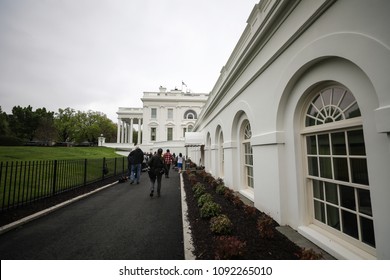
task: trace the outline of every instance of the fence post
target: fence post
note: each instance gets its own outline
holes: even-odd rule
[[[84,186],[86,186],[87,180],[87,159],[85,159],[84,162]]]
[[[106,159],[104,156],[103,160],[102,173],[102,179],[104,180],[107,168],[106,165]]]
[[[53,171],[53,175],[52,190],[52,195],[55,195],[56,188],[57,174],[57,160],[54,160]]]

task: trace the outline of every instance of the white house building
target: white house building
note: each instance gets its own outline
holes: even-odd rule
[[[253,9],[249,16],[246,27],[197,119],[192,130],[201,135],[200,147],[189,148],[193,158],[202,158],[206,168],[216,177],[221,177],[227,186],[243,194],[254,202],[255,207],[271,216],[282,225],[288,225],[331,254],[338,259],[390,259],[390,31],[390,0],[304,0],[300,1],[282,0],[262,0]],[[168,140],[170,132],[174,139],[181,139],[186,125],[185,112],[191,108],[178,108],[175,102],[163,102],[151,93],[144,96],[144,141],[147,146],[157,140]],[[173,118],[179,118],[179,127],[169,118],[169,109],[174,110]],[[202,105],[195,102],[193,110],[198,114]]]
[[[143,108],[130,108],[120,107],[117,113],[118,117],[117,143],[113,146],[131,150],[136,142],[141,147],[144,152],[151,152],[157,150],[158,148],[169,149],[177,154],[185,152],[184,143],[184,139],[185,133],[192,130],[200,112],[208,98],[208,94],[202,93],[194,93],[180,89],[176,89],[169,91],[165,88],[161,86],[157,92],[144,92],[142,98]],[[138,131],[137,139],[133,139],[133,133],[134,129]]]

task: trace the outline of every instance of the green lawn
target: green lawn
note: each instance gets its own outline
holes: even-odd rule
[[[121,156],[115,153],[115,149],[103,147],[41,147],[19,146],[0,146],[0,162],[13,161],[22,161],[45,160],[49,160],[76,159],[86,159],[109,158],[119,157]]]
[[[49,196],[94,182],[110,177],[123,174],[127,172],[127,159],[115,153],[115,149],[103,147],[29,147],[21,146],[9,147],[0,146],[0,211],[22,204]]]

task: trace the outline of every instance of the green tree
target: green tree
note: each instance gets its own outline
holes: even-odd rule
[[[10,133],[9,129],[8,116],[6,112],[3,112],[1,106],[0,107],[0,135],[3,136],[8,136]]]
[[[76,117],[78,125],[78,129],[76,135],[76,141],[79,142],[87,141],[91,143],[96,144],[100,135],[104,135],[107,141],[109,142],[113,140],[116,132],[116,127],[114,123],[109,119],[108,119],[106,115],[100,112],[96,112],[91,110],[87,112],[77,112]]]
[[[55,116],[54,120],[54,124],[57,130],[58,136],[58,141],[63,142],[71,142],[75,141],[75,136],[77,128],[76,116],[76,112],[75,110],[68,107],[69,108],[63,109],[59,109]]]
[[[35,132],[35,139],[38,140],[43,141],[49,145],[51,141],[52,142],[57,140],[57,130],[54,124],[54,112],[47,112],[45,108],[41,109],[37,109],[35,112],[39,124]]]

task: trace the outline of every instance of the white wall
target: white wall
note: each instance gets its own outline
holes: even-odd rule
[[[308,199],[305,192],[304,165],[301,130],[303,125],[302,111],[308,94],[315,85],[332,81],[339,83],[350,89],[359,104],[363,119],[363,126],[366,145],[376,243],[376,257],[382,259],[390,259],[390,224],[387,217],[390,212],[390,171],[390,144],[389,140],[390,126],[390,80],[388,76],[390,72],[390,34],[386,28],[390,26],[387,13],[390,9],[390,1],[362,1],[337,1],[326,10],[321,8],[321,4],[332,1],[302,1],[291,13],[253,59],[234,75],[230,76],[231,83],[217,94],[224,95],[218,103],[207,103],[214,108],[206,113],[197,124],[197,129],[210,136],[212,153],[206,168],[217,174],[216,162],[217,147],[216,130],[219,126],[224,135],[225,169],[224,182],[230,187],[236,190],[242,190],[242,176],[238,130],[242,116],[249,120],[252,130],[251,142],[254,155],[255,185],[253,199],[256,207],[269,214],[279,223],[293,227],[338,258],[369,258],[374,257],[348,244],[331,245],[336,239],[329,238],[310,227],[310,215],[308,215]],[[315,22],[306,21],[319,10],[321,15]],[[298,30],[305,30],[300,36],[296,36]]]

